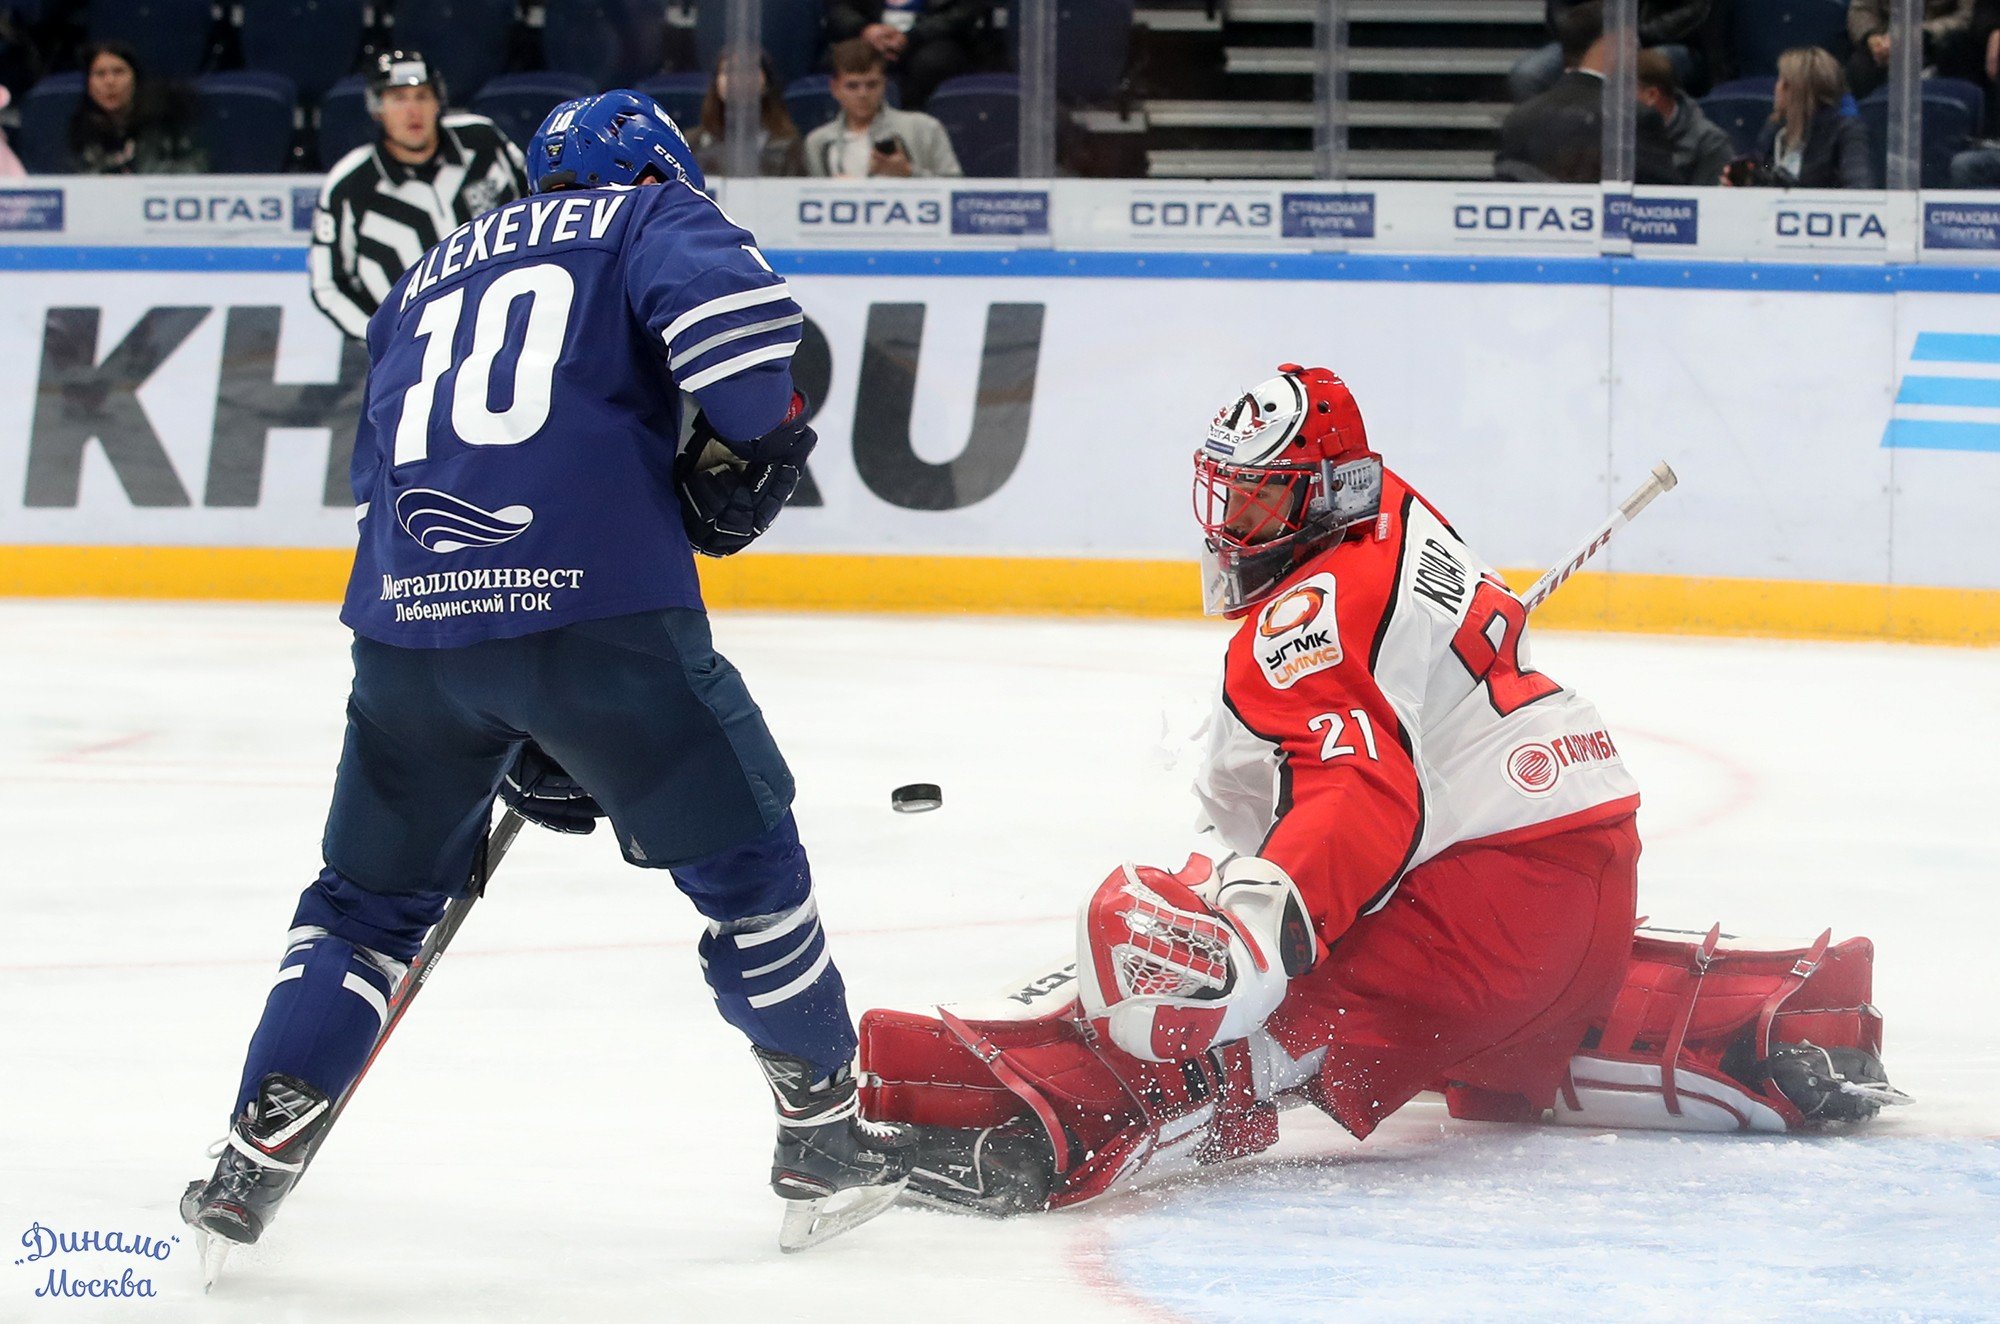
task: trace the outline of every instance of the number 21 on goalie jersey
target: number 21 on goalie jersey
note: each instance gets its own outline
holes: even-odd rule
[[[480,217],[435,246],[404,275],[369,325],[371,366],[352,468],[362,536],[342,618],[362,635],[404,647],[453,646],[653,608],[702,605],[671,476],[684,392],[691,393],[722,435],[745,440],[774,427],[791,401],[790,362],[804,317],[749,236],[699,191],[678,180],[663,185],[561,192],[522,199]]]

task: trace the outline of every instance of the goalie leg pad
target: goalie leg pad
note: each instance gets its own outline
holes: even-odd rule
[[[957,1130],[930,1138],[939,1163],[962,1166],[980,1128],[1041,1137],[1049,1155],[1049,1207],[1082,1203],[1124,1184],[1141,1172],[1242,1157],[1268,1148],[1277,1138],[1276,1109],[1255,1091],[1249,1047],[1239,1042],[1186,1061],[1164,1064],[1142,1062],[1085,1033],[1072,1001],[1051,1014],[1020,1019],[976,1018],[942,1010],[937,1017],[873,1009],[862,1017],[863,1111],[871,1117]]]
[[[1882,1016],[1871,1004],[1873,948],[1865,937],[1832,944],[1830,931],[1803,948],[1755,949],[1727,945],[1718,924],[1697,942],[1666,931],[1640,929],[1635,937],[1630,977],[1587,1054],[1576,1058],[1555,1109],[1555,1120],[1565,1124],[1707,1131],[1780,1131],[1806,1129],[1825,1121],[1865,1121],[1884,1105],[1910,1101],[1888,1084],[1880,1059]]]

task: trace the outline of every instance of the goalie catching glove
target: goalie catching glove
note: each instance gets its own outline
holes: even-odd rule
[[[503,777],[499,792],[501,799],[526,819],[551,830],[572,834],[587,834],[595,830],[596,820],[606,813],[591,794],[533,740],[524,742]]]
[[[1078,936],[1079,993],[1085,1014],[1098,1032],[1130,1056],[1156,1062],[1183,1060],[1256,1031],[1283,1000],[1289,980],[1310,971],[1323,950],[1296,885],[1277,864],[1255,856],[1231,859],[1211,882],[1200,882],[1208,863],[1197,856],[1178,876],[1153,867],[1126,864],[1102,882],[1080,913]]]
[[[778,516],[802,480],[805,463],[818,439],[806,421],[810,404],[801,392],[794,391],[789,409],[778,426],[754,440],[737,442],[721,438],[702,413],[695,414],[688,441],[676,463],[676,483],[689,542],[697,552],[714,557],[730,556],[756,540]]]

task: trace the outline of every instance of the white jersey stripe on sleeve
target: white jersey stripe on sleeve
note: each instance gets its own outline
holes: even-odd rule
[[[678,384],[683,391],[694,392],[765,362],[790,358],[799,346],[797,340],[763,347],[724,361],[691,376]]]
[[[741,291],[710,300],[684,313],[667,326],[661,334],[670,351],[674,342],[681,334],[704,321],[723,314],[790,298],[788,286],[782,281],[774,285]]]
[[[669,361],[670,368],[676,372],[700,356],[724,344],[761,333],[778,330],[803,323],[803,313],[795,313],[788,316],[751,324],[720,333],[681,352],[672,354]]]

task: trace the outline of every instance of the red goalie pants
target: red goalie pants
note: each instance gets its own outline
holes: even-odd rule
[[[1447,1083],[1519,1098],[1520,1121],[1550,1104],[1586,1031],[1607,1015],[1627,973],[1635,919],[1635,875],[1640,846],[1634,814],[1513,843],[1482,842],[1454,848],[1410,872],[1385,908],[1356,921],[1316,970],[1298,980],[1267,1026],[1294,1059],[1325,1046],[1328,1054],[1306,1094],[1356,1136],[1363,1137],[1420,1091]],[[1478,1114],[1495,1118],[1493,1099]]]

